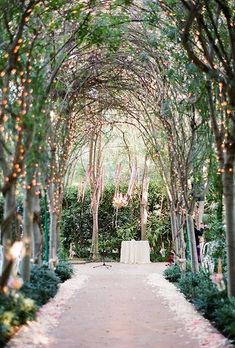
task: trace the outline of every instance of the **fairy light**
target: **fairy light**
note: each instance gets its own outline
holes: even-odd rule
[[[15,47],[13,51],[14,54],[15,52],[15,54],[19,51],[20,47],[19,45]]]
[[[36,179],[33,179],[32,182],[32,186],[36,186],[37,184],[37,183]]]

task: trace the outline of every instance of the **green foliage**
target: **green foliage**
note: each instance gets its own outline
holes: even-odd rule
[[[228,298],[225,291],[219,291],[215,284],[213,284],[208,273],[202,272],[202,271],[196,274],[189,272],[179,274],[177,267],[179,266],[173,266],[165,270],[164,274],[166,279],[177,282],[177,286],[189,301],[193,303],[196,308],[203,316],[211,321],[216,328],[217,328],[230,339],[235,340],[235,298]]]
[[[2,294],[0,296],[0,346],[3,346],[6,342],[12,335],[17,327],[21,325],[26,323],[26,322],[35,318],[36,310],[37,312],[37,307],[31,299],[27,298],[21,294],[10,294],[6,295]]]
[[[127,224],[123,226],[118,228],[117,230],[117,234],[120,239],[121,240],[125,240],[129,241],[137,238],[137,227],[136,222],[132,223],[127,223]]]
[[[115,259],[119,258],[120,249],[122,240],[140,239],[140,194],[137,188],[128,206],[118,209],[113,207],[112,202],[115,190],[115,186],[110,184],[105,187],[102,197],[99,209],[99,238],[100,246],[106,242],[111,257]],[[92,233],[92,215],[90,205],[90,192],[86,191],[83,202],[77,200],[77,189],[72,187],[68,189],[65,193],[63,204],[63,210],[61,222],[61,238],[63,248],[68,255],[71,242],[75,245],[76,256],[80,258],[89,258]],[[157,184],[151,183],[149,189],[149,222],[148,235],[153,254],[155,258],[162,258],[159,252],[163,241],[168,254],[170,247],[170,232],[169,219],[166,213],[166,199],[162,207],[162,211],[160,214],[161,199],[162,195],[160,195]],[[127,187],[122,185],[120,189],[121,192],[127,192]]]
[[[89,257],[89,253],[91,241],[92,231],[92,216],[90,208],[90,195],[88,191],[86,194],[83,202],[78,202],[77,194],[77,190],[74,188],[69,188],[66,192],[64,198],[63,205],[63,209],[61,223],[61,240],[64,250],[68,253],[71,243],[74,243],[76,249],[76,253],[77,257],[85,258]]]
[[[65,261],[61,261],[54,272],[43,266],[44,267],[32,266],[30,281],[24,284],[19,293],[12,293],[5,295],[4,294],[0,295],[0,346],[3,346],[6,342],[15,332],[16,328],[30,320],[34,320],[37,309],[38,311],[38,307],[44,304],[57,293],[59,281],[64,281],[72,276],[73,271],[71,266]]]
[[[191,301],[196,297],[197,289],[198,291],[198,285],[199,287],[202,280],[203,282],[204,278],[204,274],[198,273],[195,274],[190,272],[188,272],[181,275],[183,276],[179,279],[179,280],[177,285],[181,291],[186,297],[188,299]]]
[[[200,283],[195,289],[195,298],[193,299],[193,303],[195,306],[207,319],[212,320],[214,316],[214,312],[216,308],[222,307],[224,300],[226,297],[226,291],[224,291],[220,292],[217,288],[212,282],[208,276],[203,276],[205,277],[201,277]]]
[[[60,282],[60,278],[56,275],[54,271],[50,270],[45,266],[39,267],[35,265],[32,267],[30,281],[25,283],[20,291],[26,296],[34,300],[38,306],[45,304],[52,297],[54,297],[58,289],[58,286]]]
[[[91,30],[88,32],[87,39],[89,43],[95,45],[98,47],[105,45],[110,51],[117,51],[121,44],[123,44],[124,39],[123,35],[125,27],[124,28],[124,23],[129,21],[129,17],[123,13],[118,12],[120,13],[116,14],[113,10],[112,16],[104,11],[103,7],[99,13],[100,14],[93,18]]]
[[[235,340],[235,298],[227,299],[228,298],[222,300],[220,306],[215,309],[213,315],[213,319],[215,322],[218,329],[225,335],[231,339]]]
[[[67,261],[60,261],[56,267],[55,270],[56,275],[60,278],[61,282],[63,282],[71,278],[74,272],[73,269],[72,265]]]
[[[204,234],[205,242],[216,241],[215,246],[213,250],[213,254],[209,256],[211,256],[214,260],[217,268],[217,261],[220,256],[222,262],[223,270],[225,270],[227,261],[226,258],[226,241],[225,228],[223,218],[222,185],[221,176],[217,175],[213,175],[211,172],[210,179],[209,191],[208,193],[205,207],[204,222],[207,226],[205,229]],[[218,164],[215,156],[212,156],[211,170],[214,173],[217,169]]]
[[[165,269],[164,273],[164,277],[169,281],[172,282],[176,282],[180,279],[181,275],[181,271],[178,265],[173,265]]]
[[[161,197],[158,199],[153,200],[154,203],[151,208],[148,215],[148,220],[147,237],[149,241],[151,249],[151,261],[165,261],[169,256],[170,251],[171,247],[171,235],[170,218],[166,211],[166,201],[159,204],[159,200]],[[162,247],[165,249],[165,254],[161,255],[160,251]],[[153,193],[153,188],[150,192],[150,198]],[[152,199],[149,200],[152,202]]]

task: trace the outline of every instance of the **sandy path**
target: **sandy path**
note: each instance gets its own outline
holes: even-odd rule
[[[229,347],[228,342],[210,326],[208,322],[195,312],[192,307],[175,288],[162,277],[161,272],[165,268],[164,264],[136,265],[125,265],[114,263],[110,271],[104,267],[93,268],[94,264],[89,264],[76,266],[76,276],[63,284],[56,298],[42,308],[38,316],[38,321],[33,323],[28,327],[22,329],[8,345],[8,347],[37,348],[41,347],[54,348],[169,348],[177,347],[184,348],[208,347],[212,348]]]

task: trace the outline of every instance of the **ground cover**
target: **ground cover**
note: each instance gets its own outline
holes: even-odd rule
[[[21,326],[29,321],[34,320],[37,312],[41,306],[48,302],[51,298],[55,296],[59,288],[60,283],[72,277],[73,272],[72,268],[68,262],[62,261],[58,265],[54,270],[50,270],[47,266],[37,267],[39,266],[34,266],[31,271],[31,277],[29,282],[27,282],[20,288],[22,284],[18,278],[12,279],[9,285],[8,292],[0,295],[0,346],[3,347],[4,345]]]
[[[235,342],[235,297],[227,297],[225,288],[221,289],[211,280],[212,276],[208,273],[202,270],[198,273],[195,274],[190,271],[183,273],[177,265],[173,265],[165,270],[164,274],[165,278],[176,285],[176,286],[204,317],[210,321],[219,331],[233,342]]]

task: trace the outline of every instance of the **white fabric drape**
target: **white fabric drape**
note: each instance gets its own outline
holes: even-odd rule
[[[132,240],[130,241],[122,241],[121,246],[121,254],[120,261],[121,263],[132,264],[141,264],[150,263],[150,249],[149,242],[147,241],[138,241]]]

